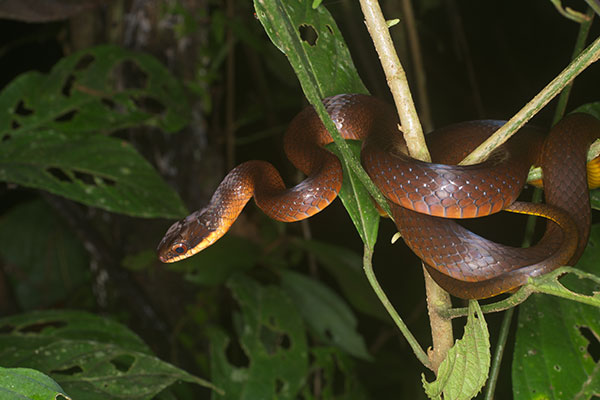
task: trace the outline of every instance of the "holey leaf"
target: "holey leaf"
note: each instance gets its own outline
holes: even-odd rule
[[[298,393],[305,383],[309,365],[308,348],[304,325],[292,301],[278,286],[264,286],[242,274],[236,274],[228,280],[227,285],[240,307],[240,313],[234,315],[233,323],[239,340],[239,346],[234,346],[226,332],[216,328],[211,331],[211,374],[215,384],[226,389],[225,396],[215,398],[226,400],[298,399]],[[239,348],[237,352],[226,349]]]
[[[512,369],[513,393],[515,399],[559,399],[580,400],[594,398],[600,394],[600,364],[598,360],[598,339],[600,335],[600,308],[547,295],[534,294],[520,307]],[[600,251],[600,225],[593,225],[588,245],[576,267],[590,273],[598,275]],[[561,278],[560,283],[576,293],[597,296],[600,290],[598,283],[588,279],[580,279],[571,273]]]
[[[180,199],[131,145],[122,140],[109,137],[104,134],[132,126],[149,125],[171,132],[178,130],[187,124],[190,112],[182,86],[158,61],[148,55],[128,51],[115,46],[100,46],[73,54],[60,60],[48,74],[33,72],[24,73],[9,83],[0,93],[0,180],[47,191],[95,207],[139,217],[181,217],[186,211]]]
[[[75,311],[44,311],[17,315],[0,319],[0,366],[5,367],[24,367],[34,369],[50,376],[58,385],[49,387],[56,391],[60,387],[74,399],[99,400],[150,400],[167,387],[178,381],[184,381],[216,390],[213,385],[153,356],[141,339],[125,327],[113,321],[87,313]],[[0,400],[2,395],[2,386],[0,386]],[[22,397],[10,397],[10,399],[19,399]],[[39,400],[44,397],[32,397]]]
[[[254,0],[256,14],[272,42],[286,55],[298,78],[309,102],[316,107],[317,113],[324,122],[329,132],[335,131],[335,127],[329,118],[320,102],[323,98],[342,93],[368,93],[357,72],[343,37],[334,20],[325,7],[313,8],[310,0],[289,1],[285,0]],[[379,220],[379,216],[367,191],[363,186],[362,180],[356,171],[361,169],[359,159],[346,142],[333,136],[340,151],[335,153],[341,158],[344,171],[343,185],[340,196],[364,243],[374,247]],[[367,178],[363,170],[361,177]]]
[[[186,210],[177,194],[163,181],[154,169],[128,142],[107,136],[82,133],[67,133],[51,130],[25,132],[0,142],[0,180],[19,184],[28,187],[40,189],[92,206],[115,212],[142,217],[180,217],[185,214]]]
[[[78,52],[60,60],[47,75],[34,72],[24,73],[9,83],[0,93],[0,137],[13,136],[35,129],[53,129],[63,132],[110,132],[127,127],[143,124],[156,126],[165,131],[177,131],[188,123],[190,111],[182,85],[155,59],[147,54],[135,53],[113,45],[104,45]],[[127,81],[122,80],[123,75],[127,77]]]
[[[437,379],[432,383],[427,382],[424,375],[422,379],[426,394],[432,399],[442,399],[442,393],[444,400],[466,400],[471,399],[477,395],[487,380],[490,364],[490,349],[488,328],[479,305],[476,301],[470,301],[468,318],[462,339],[456,341],[455,345],[450,349],[445,360],[441,364],[438,370]]]

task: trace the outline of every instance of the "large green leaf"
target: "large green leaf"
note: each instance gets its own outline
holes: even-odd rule
[[[190,111],[182,87],[166,68],[149,55],[131,52],[115,46],[100,46],[79,52],[64,58],[47,74],[28,72],[16,78],[0,92],[0,180],[48,191],[88,205],[140,217],[181,217],[187,212],[180,199],[147,162],[125,141],[105,136],[108,132],[142,124],[157,126],[166,131],[180,130],[189,120]],[[136,82],[128,86],[118,78],[129,73],[133,78],[126,82]]]
[[[0,367],[0,400],[13,400],[17,399],[26,400],[58,400],[62,399],[69,400],[72,399],[66,395],[58,384],[50,378],[42,373],[33,369],[21,368],[13,368],[9,369]]]
[[[379,218],[367,190],[359,187],[369,180],[361,166],[357,156],[353,154],[350,146],[341,139],[333,123],[327,115],[321,102],[323,98],[342,93],[367,93],[357,73],[343,38],[334,20],[323,6],[313,10],[311,1],[307,0],[290,1],[274,0],[255,0],[254,4],[258,17],[272,41],[287,57],[295,72],[310,103],[314,106],[319,116],[332,136],[342,156],[341,160],[345,170],[344,187],[340,195],[346,205],[352,205],[347,209],[363,241],[372,247],[376,240],[377,226]],[[373,185],[370,189],[377,192]]]
[[[588,399],[595,395],[600,395],[600,366],[588,348],[596,345],[600,336],[600,308],[554,297],[536,294],[531,296],[519,309],[519,320],[512,369],[514,399]],[[600,251],[600,225],[593,226],[589,243],[577,267],[598,274]],[[600,289],[597,284],[587,280],[581,280],[571,275],[563,278],[560,282],[570,289],[579,293],[597,293]]]
[[[305,241],[298,240],[293,242],[313,255],[327,272],[333,276],[347,300],[359,311],[376,318],[382,321],[390,323],[391,319],[380,302],[369,284],[362,267],[362,257],[358,254],[347,248],[313,240]]]
[[[186,214],[186,210],[177,194],[164,182],[149,163],[128,143],[122,140],[102,135],[82,133],[67,133],[51,130],[21,132],[0,143],[0,180],[48,191],[88,205],[102,208],[106,210],[142,217],[180,217]]]
[[[49,307],[69,300],[77,290],[89,283],[90,279],[88,255],[82,244],[45,202],[38,200],[17,205],[0,217],[0,258],[6,274],[10,279],[16,300],[21,307],[26,310]]]
[[[215,329],[211,334],[211,369],[213,382],[219,386],[227,388],[225,396],[214,398],[238,400],[273,399],[295,399],[308,373],[308,350],[303,322],[294,305],[281,289],[274,286],[262,286],[251,279],[242,275],[235,275],[227,282],[242,311],[234,320],[241,348],[247,358],[247,366],[236,366],[231,364],[227,357],[226,350],[231,340],[223,331]]]
[[[335,345],[349,354],[367,360],[371,359],[362,337],[357,330],[357,320],[351,309],[333,290],[321,283],[305,276],[288,270],[282,272],[282,287],[294,301],[308,325],[318,334],[325,343]]]
[[[190,111],[182,86],[155,58],[143,53],[135,53],[113,45],[104,45],[78,52],[64,58],[56,64],[48,74],[33,72],[24,73],[6,86],[0,94],[0,137],[13,136],[36,129],[53,129],[63,132],[107,132],[141,124],[154,125],[166,131],[177,131],[188,123]],[[130,75],[130,84],[119,80],[119,72]]]
[[[46,311],[31,313],[0,319],[0,365],[4,367],[23,367],[32,368],[49,375],[71,396],[76,399],[98,400],[119,399],[127,400],[150,399],[166,387],[178,381],[183,381],[214,388],[209,382],[191,375],[151,355],[146,345],[133,333],[118,323],[83,312],[69,311]]]

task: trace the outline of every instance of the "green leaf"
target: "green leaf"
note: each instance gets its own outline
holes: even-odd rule
[[[313,9],[311,1],[307,0],[293,1],[271,0],[255,0],[254,4],[257,16],[271,40],[287,57],[295,71],[306,94],[317,91],[318,97],[322,98],[341,93],[367,93],[353,63],[348,49],[339,30],[335,21],[324,7]]]
[[[303,385],[308,371],[308,350],[303,323],[292,302],[280,288],[273,286],[262,286],[246,276],[239,274],[233,276],[228,282],[228,286],[241,308],[241,313],[234,321],[241,348],[247,358],[247,366],[235,366],[230,363],[226,354],[226,349],[230,344],[230,340],[226,333],[216,328],[210,333],[211,341],[211,373],[214,384],[228,389],[222,399],[243,400],[268,399],[295,399],[298,392]]]
[[[342,299],[328,287],[319,282],[292,271],[283,270],[282,275],[282,288],[291,296],[303,317],[311,328],[316,331],[323,341],[337,346],[349,354],[367,360],[371,360],[362,337],[357,331],[357,321],[355,315]]]
[[[514,399],[588,399],[600,393],[600,366],[590,354],[590,346],[596,346],[600,335],[600,308],[550,296],[534,294],[520,307],[512,369]],[[600,225],[593,225],[589,243],[577,267],[589,272],[598,272],[598,259],[600,255]],[[562,277],[561,283],[577,293],[590,293],[597,294],[600,290],[600,285],[596,282],[571,276]]]
[[[101,132],[112,131],[142,124],[156,126],[163,130],[171,132],[179,130],[189,122],[190,110],[182,86],[155,58],[143,53],[135,53],[113,45],[104,45],[78,52],[64,58],[56,64],[48,74],[29,72],[18,77],[6,86],[0,94],[0,137],[13,136],[36,129],[51,129],[63,132]],[[119,79],[119,71],[132,75],[137,81],[126,86]]]
[[[5,267],[5,272],[11,282],[15,297],[19,305],[26,310],[47,307],[66,301],[79,289],[90,281],[88,254],[78,239],[46,203],[40,200],[35,200],[15,206],[4,214],[0,220],[0,258]]]
[[[288,58],[302,86],[304,93],[331,134],[334,141],[343,156],[342,163],[346,170],[352,170],[358,176],[344,175],[345,186],[344,195],[348,200],[364,190],[354,188],[370,181],[366,173],[362,168],[358,159],[352,152],[348,144],[342,139],[321,103],[321,99],[340,93],[367,93],[357,73],[343,38],[332,17],[324,7],[313,9],[310,0],[304,0],[291,2],[279,0],[255,0],[254,4],[258,17],[272,41]],[[358,218],[355,211],[351,211],[350,215],[358,229],[364,242],[372,248],[376,240],[376,236],[367,236],[378,229],[371,224],[378,224],[378,218],[373,218],[374,213]],[[359,209],[368,209],[368,199],[362,195]],[[379,193],[375,185],[370,184],[371,193]],[[348,184],[352,186],[352,190],[348,190]]]
[[[344,178],[342,184],[342,188],[339,194],[340,198],[352,220],[363,242],[368,244],[372,247],[376,242],[379,225],[380,215],[378,211],[375,207],[372,199],[367,189],[360,181],[358,176],[350,167],[348,160],[344,159],[338,149],[334,146],[327,146],[330,151],[337,155],[342,162],[343,173]],[[349,141],[348,143],[356,158],[360,160],[361,143],[357,141]]]
[[[593,209],[600,210],[600,187],[599,189],[595,189],[590,191],[590,196],[591,208]]]
[[[600,119],[600,102],[594,102],[592,103],[588,103],[580,106],[574,110],[572,111],[575,112],[581,112],[590,114],[598,119]]]
[[[0,363],[6,367],[24,367],[36,369],[50,376],[64,388],[74,399],[83,398],[90,400],[124,399],[131,400],[151,399],[162,390],[177,381],[185,381],[215,389],[209,382],[191,375],[151,355],[146,345],[133,333],[118,323],[86,313],[73,311],[47,311],[31,313],[0,319]]]
[[[430,383],[422,376],[423,384],[427,395],[432,399],[441,399],[443,394],[443,399],[462,400],[471,399],[477,395],[487,380],[490,364],[490,352],[489,335],[486,322],[477,301],[470,301],[468,319],[462,339],[456,341],[455,345],[450,349],[446,358],[439,367],[436,380]]]
[[[61,387],[54,381],[43,373],[32,369],[22,368],[15,368],[9,369],[0,367],[0,400],[30,399],[33,400],[54,400],[63,399],[70,400],[71,398],[65,394]]]
[[[379,319],[387,323],[391,322],[389,315],[375,294],[366,277],[362,265],[363,261],[360,255],[347,248],[313,240],[306,241],[297,239],[294,243],[314,255],[322,267],[326,269],[328,273],[334,277],[345,297],[358,311]]]
[[[0,143],[0,180],[19,184],[28,187],[42,189],[88,205],[98,207],[110,211],[141,217],[180,217],[186,214],[186,210],[177,194],[164,182],[149,163],[128,143],[122,140],[102,135],[79,133],[66,133],[50,130],[21,132]]]

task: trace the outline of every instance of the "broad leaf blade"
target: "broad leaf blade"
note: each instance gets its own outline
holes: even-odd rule
[[[287,57],[295,72],[309,101],[314,107],[343,155],[343,164],[347,164],[347,169],[357,173],[361,171],[362,179],[369,180],[357,157],[353,155],[349,147],[340,137],[334,125],[326,113],[320,99],[342,93],[366,93],[366,89],[360,80],[342,36],[333,19],[324,7],[313,9],[309,0],[291,2],[279,0],[255,0],[254,4],[258,17],[272,41]],[[361,210],[370,210],[366,217],[357,217],[357,210],[349,209],[350,215],[364,242],[372,248],[377,238],[372,233],[377,231],[378,217],[374,217],[373,207],[369,196],[362,195],[367,190],[354,188],[362,185],[362,181],[347,174],[343,177],[347,184],[344,190],[344,203],[353,204],[358,201],[359,206],[353,208]],[[304,40],[301,33],[303,29],[315,34],[316,40]],[[373,185],[372,190],[377,191]]]
[[[292,271],[282,271],[282,287],[293,299],[304,319],[318,334],[325,343],[330,342],[349,354],[367,360],[371,360],[362,337],[357,330],[357,320],[352,311],[338,295],[326,286],[319,282]]]
[[[379,225],[380,216],[367,189],[360,181],[358,176],[351,168],[348,161],[342,157],[338,149],[333,146],[329,145],[328,149],[338,156],[342,162],[344,177],[341,190],[339,196],[354,224],[363,242],[373,245],[376,241]],[[361,143],[356,141],[350,141],[348,143],[356,158],[360,160]]]
[[[296,399],[297,394],[303,385],[308,371],[308,350],[303,323],[292,302],[281,289],[274,286],[262,286],[246,276],[239,274],[233,276],[228,282],[228,286],[241,308],[241,314],[234,320],[241,347],[248,360],[248,367],[231,365],[225,352],[230,340],[223,331],[215,329],[211,335],[211,366],[212,378],[216,385],[227,388],[225,396],[217,398],[227,400],[284,399]]]
[[[550,296],[536,294],[531,296],[519,309],[519,320],[512,369],[514,399],[536,399],[542,397],[550,399],[587,399],[600,394],[600,367],[589,352],[590,340],[596,342],[600,336],[600,308]],[[594,224],[588,245],[577,267],[598,274],[598,260],[600,256],[600,226]],[[577,293],[597,293],[600,289],[596,283],[578,279],[573,276],[565,276],[560,282]]]
[[[46,375],[36,370],[25,368],[4,368],[0,367],[0,400],[13,400],[17,399],[26,400],[71,400],[71,397],[67,396],[61,387],[56,382]]]
[[[28,187],[42,189],[88,205],[98,207],[110,211],[141,217],[180,217],[187,212],[179,197],[160,177],[148,162],[128,143],[122,140],[97,134],[73,133],[69,134],[51,130],[22,132],[0,143],[0,180],[19,184]]]
[[[423,375],[423,384],[427,395],[432,399],[441,399],[442,393],[444,399],[463,400],[470,400],[478,394],[487,379],[491,360],[490,353],[489,335],[486,323],[478,303],[470,300],[468,318],[463,337],[450,349],[445,360],[441,364],[438,370],[437,378],[434,382],[428,383]]]
[[[254,4],[258,18],[263,25],[272,42],[287,56],[298,77],[305,93],[312,93],[316,90],[320,98],[326,97],[341,93],[368,93],[359,77],[349,52],[335,21],[324,7],[312,9],[310,1],[255,0]],[[308,35],[316,35],[314,39],[302,40],[302,30],[306,31]]]
[[[155,58],[143,53],[135,53],[113,45],[104,45],[75,53],[59,61],[47,75],[29,72],[15,78],[0,94],[0,138],[8,133],[12,136],[35,129],[54,129],[64,132],[90,132],[111,131],[141,124],[153,125],[170,132],[180,130],[189,120],[190,110],[181,84]],[[118,80],[119,71],[132,75],[139,80],[128,87]]]
[[[363,261],[361,256],[346,248],[314,240],[306,241],[299,240],[294,242],[303,249],[314,255],[322,267],[326,269],[328,273],[332,275],[347,299],[358,311],[379,319],[387,323],[391,322],[390,318],[385,309],[375,294],[366,277],[362,265]]]
[[[187,373],[149,354],[147,346],[134,334],[119,324],[87,313],[70,311],[51,311],[23,314],[12,317],[0,319],[0,363],[4,366],[33,368],[51,376],[72,397],[93,400],[121,399],[134,400],[151,399],[162,390],[177,381],[184,381],[215,389],[210,383]]]

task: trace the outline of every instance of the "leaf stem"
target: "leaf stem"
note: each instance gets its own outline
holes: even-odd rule
[[[379,284],[373,270],[372,261],[373,250],[366,245],[364,246],[363,261],[363,267],[368,280],[379,299],[402,333],[411,347],[417,358],[427,368],[432,369],[431,361],[409,329],[392,305],[385,293]]]
[[[600,36],[589,46],[529,102],[504,125],[463,160],[459,165],[467,165],[476,163],[482,161],[492,151],[507,140],[562,90],[580,73],[600,57]]]

